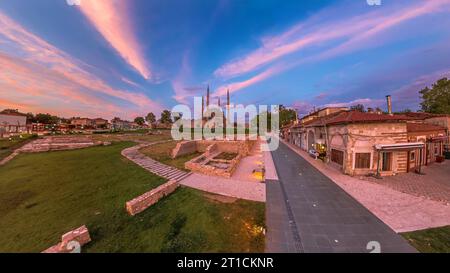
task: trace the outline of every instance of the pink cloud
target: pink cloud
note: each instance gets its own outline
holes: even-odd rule
[[[213,95],[218,97],[227,95],[226,94],[228,89],[229,90],[231,94],[240,90],[255,84],[266,79],[271,77],[271,76],[280,72],[281,72],[282,68],[278,67],[272,67],[246,80],[223,85],[216,89],[216,90]]]
[[[3,90],[8,90],[8,94],[0,93],[1,97],[7,96],[16,98],[16,104],[20,105],[23,100],[32,98],[39,103],[53,108],[60,112],[66,112],[70,109],[76,109],[80,112],[84,111],[111,116],[112,115],[128,115],[132,112],[138,112],[145,113],[150,110],[155,111],[161,110],[162,106],[150,99],[144,93],[135,93],[118,89],[112,87],[96,76],[85,69],[88,65],[74,58],[26,30],[16,22],[0,12],[0,36],[4,42],[0,46],[4,52],[9,53],[0,55],[0,60],[4,69],[0,70],[0,84]]]
[[[110,1],[88,0],[83,0],[82,4],[79,6],[81,11],[95,27],[98,31],[129,65],[138,71],[145,79],[149,79],[151,77],[151,73],[149,69],[140,45],[134,33],[130,17],[127,13],[128,7],[128,1]]]
[[[390,29],[395,26],[418,17],[437,12],[448,11],[450,0],[435,0],[433,1],[420,1],[413,5],[406,5],[402,8],[377,10],[364,14],[342,19],[342,20],[327,21],[324,23],[317,23],[316,17],[296,25],[280,35],[263,38],[261,47],[244,56],[231,61],[218,68],[215,72],[216,77],[230,78],[245,74],[253,71],[271,63],[285,56],[306,48],[319,46],[325,42],[336,42],[339,44],[318,54],[304,58],[296,62],[293,62],[283,65],[288,69],[307,61],[316,61],[322,59],[329,58],[358,49],[369,46],[373,46],[370,39],[381,33]],[[322,12],[322,17],[327,19],[330,15],[326,16],[326,12]],[[335,13],[337,12],[334,8],[331,12]]]

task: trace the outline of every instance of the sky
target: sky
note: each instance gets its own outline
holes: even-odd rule
[[[232,102],[236,104],[280,104],[297,109],[300,114],[308,113],[313,107],[348,106],[360,103],[368,107],[385,107],[385,95],[392,95],[394,111],[419,109],[420,99],[418,91],[443,77],[450,77],[450,0],[381,0],[381,5],[368,5],[366,0],[327,1],[323,0],[263,0],[79,0],[80,5],[70,5],[77,0],[0,0],[0,109],[13,108],[25,112],[44,112],[66,117],[76,116],[132,119],[153,112],[159,116],[160,111],[182,104],[193,105],[193,96],[203,96],[210,85],[212,101],[226,101],[226,90],[230,90]]]

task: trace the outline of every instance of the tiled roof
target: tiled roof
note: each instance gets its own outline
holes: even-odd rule
[[[424,123],[407,123],[407,131],[410,132],[417,132],[436,131],[444,131],[447,129],[441,126]]]
[[[356,111],[349,111],[345,112],[342,112],[330,119],[326,121],[327,125],[339,124],[354,123],[362,123],[383,122],[397,122],[401,121],[410,120],[411,118],[404,115],[393,115],[385,114],[371,113]]]
[[[0,114],[4,115],[17,116],[25,116],[26,118],[27,114],[26,114],[14,111],[13,111],[4,110],[0,112]]]

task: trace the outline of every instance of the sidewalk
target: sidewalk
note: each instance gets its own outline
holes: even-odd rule
[[[329,178],[394,230],[397,232],[405,232],[443,226],[450,225],[450,207],[443,203],[399,192],[384,186],[376,184],[343,174],[338,170],[331,167],[318,160],[312,158],[298,147],[281,140],[284,143],[291,149],[301,156],[318,170]]]

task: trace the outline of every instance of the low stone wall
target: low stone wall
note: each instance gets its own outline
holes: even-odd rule
[[[221,153],[216,150],[214,152],[208,151],[198,157],[191,160],[185,163],[185,168],[197,173],[199,173],[207,175],[218,176],[227,178],[231,178],[232,174],[236,169],[239,163],[242,158],[242,154],[238,154],[235,158],[231,160],[218,159],[214,159],[214,157]],[[215,144],[209,146],[213,149]],[[219,167],[220,165],[224,166],[223,168]],[[217,164],[215,166],[210,164]]]
[[[87,227],[84,225],[63,235],[62,234],[61,242],[57,244],[42,252],[43,253],[68,253],[81,250],[82,249],[77,249],[78,245],[80,247],[90,242],[91,240]]]
[[[246,141],[219,140],[194,140],[192,141],[183,141],[177,144],[177,145],[172,151],[172,158],[176,158],[176,157],[197,152],[205,153],[207,150],[211,150],[210,146],[214,144],[217,146],[212,149],[216,149],[220,152],[231,153],[237,153],[247,156],[252,148],[255,141],[246,140]]]
[[[25,145],[19,149],[19,152],[26,153],[31,153],[52,151],[65,150],[71,150],[85,148],[94,146],[99,145],[103,145],[104,143],[100,141],[94,141],[87,137],[47,137],[40,139],[38,139]]]
[[[207,175],[219,176],[223,177],[230,178],[237,167],[241,159],[249,154],[253,146],[255,141],[231,141],[227,140],[221,141],[214,140],[214,141],[203,140],[201,141],[196,141],[196,147],[198,152],[203,152],[203,154],[185,163],[185,168],[197,173],[201,173]],[[215,157],[222,153],[238,154],[235,158],[231,160],[215,159]]]
[[[179,142],[176,147],[172,150],[172,158],[174,158],[185,155],[190,154],[197,152],[197,142],[195,141],[181,141],[183,142]]]
[[[179,182],[172,180],[130,201],[126,202],[126,209],[129,214],[133,216],[141,212],[158,202],[159,200],[175,191],[179,186]]]

